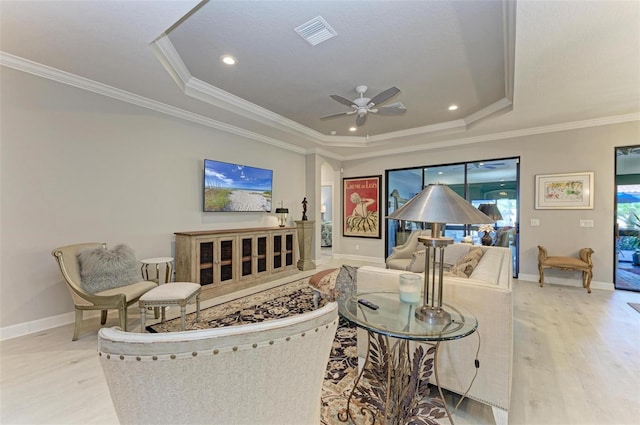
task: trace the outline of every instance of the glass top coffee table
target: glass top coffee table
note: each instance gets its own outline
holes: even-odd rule
[[[475,332],[478,326],[477,320],[472,313],[461,307],[445,304],[444,308],[451,314],[451,322],[447,324],[431,324],[416,319],[415,311],[422,303],[411,304],[400,301],[398,292],[358,292],[338,298],[340,316],[368,332],[368,346],[364,365],[348,398],[346,411],[339,414],[339,419],[345,423],[351,415],[350,406],[352,398],[356,392],[365,402],[380,411],[386,424],[404,424],[411,421],[411,417],[417,415],[428,423],[436,423],[435,420],[446,415],[452,425],[452,418],[443,396],[438,377],[437,366],[438,349],[441,342],[463,338]],[[423,401],[429,392],[429,378],[433,375],[440,399],[433,399],[431,403]],[[373,309],[359,302],[365,300],[376,305],[378,309]],[[364,408],[371,414],[371,423],[375,423],[376,419],[373,410]],[[366,379],[366,384],[359,388],[363,375]],[[409,347],[410,342],[421,342],[425,344],[413,344]]]

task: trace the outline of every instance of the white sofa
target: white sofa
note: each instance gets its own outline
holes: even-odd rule
[[[479,362],[478,374],[467,396],[472,399],[491,406],[497,424],[507,424],[510,403],[513,359],[513,322],[512,271],[511,252],[506,248],[482,246],[483,256],[469,278],[444,276],[444,303],[462,306],[472,312],[478,320],[478,332],[462,339],[443,343],[440,348],[438,369],[442,387],[459,394],[464,394],[472,380],[476,371],[474,362],[480,341],[480,346],[477,358]],[[368,266],[363,266],[357,270],[357,288],[359,292],[364,291],[397,290],[399,276],[407,271],[386,269]],[[366,354],[367,339],[365,332],[359,329],[358,340],[358,355],[363,358]]]

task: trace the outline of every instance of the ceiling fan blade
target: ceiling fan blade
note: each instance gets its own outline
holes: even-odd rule
[[[353,101],[344,97],[337,95],[330,95],[331,98],[339,102],[348,106],[357,106]]]
[[[388,89],[373,97],[367,106],[371,107],[375,105],[379,104],[389,99],[399,93],[400,91],[397,87],[392,87]]]
[[[405,106],[400,102],[397,102],[386,106],[380,107],[377,109],[377,113],[381,115],[398,115],[403,113],[407,110]]]
[[[327,119],[336,118],[341,116],[350,115],[355,113],[355,111],[347,111],[349,112],[344,112],[321,117],[320,119]]]
[[[366,120],[367,114],[359,114],[356,119],[356,125],[358,126],[363,126]]]

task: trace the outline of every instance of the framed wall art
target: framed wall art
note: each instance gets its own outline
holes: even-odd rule
[[[381,175],[375,176],[343,178],[343,236],[348,237],[381,238],[380,216],[381,182]]]
[[[580,172],[575,173],[536,175],[535,188],[535,209],[594,209],[593,195],[594,177],[594,172]]]

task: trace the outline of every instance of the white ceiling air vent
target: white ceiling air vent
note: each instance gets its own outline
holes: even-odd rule
[[[336,36],[337,32],[320,16],[319,16],[295,28],[295,31],[304,39],[313,46]]]

